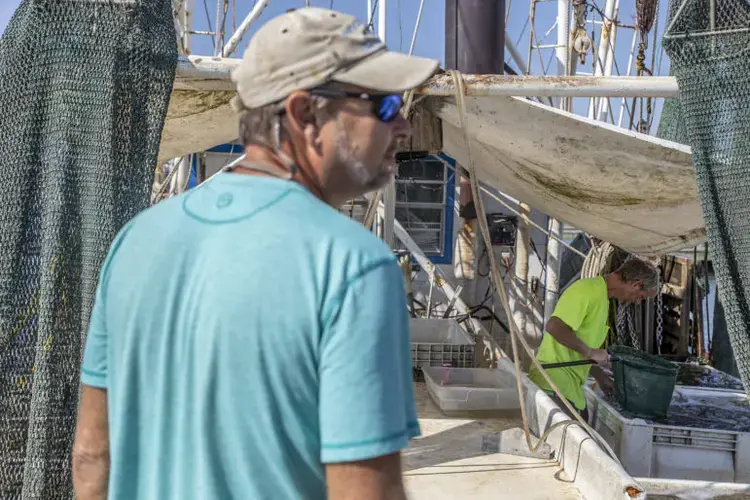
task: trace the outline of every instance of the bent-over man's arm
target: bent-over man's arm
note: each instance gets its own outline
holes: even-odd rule
[[[551,335],[556,341],[564,346],[577,352],[584,357],[592,360],[599,364],[607,364],[609,357],[607,352],[603,350],[589,347],[576,333],[585,320],[588,310],[588,299],[577,293],[575,288],[570,288],[561,295],[552,317],[548,321],[544,330]]]
[[[371,266],[350,280],[336,295],[324,312],[324,332],[321,339],[320,394],[321,459],[326,465],[326,480],[330,500],[401,500],[405,498],[400,461],[400,450],[407,446],[409,439],[419,434],[414,398],[410,354],[409,322],[402,275],[394,259],[390,258]]]

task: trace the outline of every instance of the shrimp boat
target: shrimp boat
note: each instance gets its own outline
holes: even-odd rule
[[[530,1],[530,5],[447,0],[436,16],[433,1],[410,5],[407,12],[385,0],[346,3],[346,10],[368,21],[393,48],[395,25],[414,20],[410,52],[431,56],[433,23],[445,21],[446,69],[411,96],[412,139],[409,150],[401,153],[398,179],[379,193],[349,203],[342,211],[368,225],[401,255],[410,302],[415,387],[422,434],[404,451],[403,465],[408,496],[413,499],[497,498],[550,499],[737,498],[750,493],[750,480],[737,464],[747,456],[744,430],[722,434],[716,446],[701,445],[701,429],[675,426],[651,432],[640,450],[627,446],[637,429],[651,425],[621,416],[593,385],[587,389],[592,414],[588,428],[569,419],[545,392],[536,387],[515,365],[528,367],[530,353],[512,349],[513,329],[533,348],[539,341],[558,294],[577,277],[602,271],[613,249],[666,261],[676,254],[696,253],[706,237],[691,150],[678,135],[655,137],[659,122],[654,110],[662,111],[680,95],[676,78],[660,74],[662,55],[660,39],[668,20],[667,0],[607,0],[603,10],[591,0]],[[243,45],[258,25],[300,2],[217,0],[216,10],[197,8],[193,0],[172,0],[180,54],[160,136],[151,203],[188,189],[196,189],[241,156],[230,76]],[[702,348],[696,336],[698,317],[711,315],[706,292],[685,292],[684,322],[694,325],[691,335],[669,337],[669,316],[662,321],[663,308],[651,303],[630,313],[637,324],[629,333],[647,351],[674,349],[681,362]],[[0,480],[0,497],[36,499],[32,469],[14,462],[16,472]],[[483,243],[465,207],[473,204],[465,169],[477,176],[492,242]],[[664,295],[696,282],[698,259],[683,259],[685,272],[662,284]],[[506,265],[502,283],[493,283],[487,261],[488,251]],[[713,460],[714,468],[667,467],[665,463],[682,460]],[[745,394],[735,387],[714,389],[723,397],[747,402]],[[36,470],[47,484],[56,483],[54,466]],[[25,444],[0,444],[29,451],[35,445],[29,432]],[[490,57],[470,53],[475,45],[492,48]],[[499,287],[509,287],[508,310],[504,309]],[[528,38],[527,58],[522,57],[517,45]],[[68,498],[60,492],[47,498]]]

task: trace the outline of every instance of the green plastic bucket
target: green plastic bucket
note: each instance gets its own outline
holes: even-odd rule
[[[650,419],[663,418],[667,415],[676,381],[679,365],[641,351],[625,346],[611,346],[609,350],[610,354],[619,358],[612,362],[616,398],[623,409],[638,417]]]

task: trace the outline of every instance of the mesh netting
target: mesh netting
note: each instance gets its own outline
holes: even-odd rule
[[[177,61],[176,34],[169,0],[23,0],[0,42],[0,235],[0,487],[0,499],[55,499],[72,497],[70,459],[79,388],[78,379],[84,339],[100,267],[112,239],[125,222],[147,206],[161,134]]]
[[[660,138],[687,145],[688,141],[681,105],[679,98],[667,98],[664,102],[659,120],[658,129],[656,135]]]
[[[750,390],[750,304],[748,294],[750,285],[750,121],[750,0],[673,0],[663,44],[671,59],[671,66],[680,88],[680,104],[689,143],[692,149],[698,185],[720,296],[725,310],[728,332],[746,390]]]

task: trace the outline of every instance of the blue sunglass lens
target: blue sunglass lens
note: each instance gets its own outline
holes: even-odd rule
[[[394,95],[396,94],[383,97],[379,104],[378,115],[381,120],[385,122],[390,122],[397,116],[400,111],[403,104],[403,101],[400,95]]]

